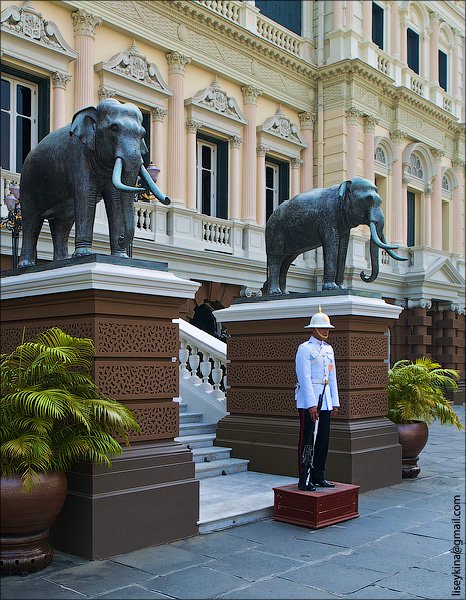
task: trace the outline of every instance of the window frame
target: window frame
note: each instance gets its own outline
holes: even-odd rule
[[[420,74],[420,34],[410,27],[408,27],[406,32],[407,40],[407,63],[408,67],[418,75]],[[416,46],[413,46],[412,42],[413,42],[416,38],[417,42]]]
[[[377,3],[372,1],[372,33],[371,38],[372,42],[378,46],[382,50],[384,50],[384,33],[385,19],[384,8]],[[381,23],[376,21],[381,19]],[[379,40],[375,39],[379,36]]]
[[[278,181],[277,190],[274,189],[274,206],[272,212],[284,201],[290,197],[290,163],[289,161],[274,157],[266,154],[265,161],[265,170],[268,167],[276,167]],[[266,222],[270,216],[267,209],[267,194],[265,199],[266,203],[265,212],[266,210]],[[275,200],[277,200],[276,207],[275,204]]]
[[[15,80],[26,83],[27,85],[36,87],[36,92],[35,109],[35,132],[33,136],[34,143],[31,143],[31,150],[50,132],[50,79],[46,77],[41,77],[4,64],[2,64],[0,70],[2,78]],[[14,157],[14,165],[16,169],[16,144],[15,142]],[[10,139],[10,167],[12,166],[11,159],[12,154],[11,141]],[[8,171],[20,173],[20,170],[16,171],[11,168]],[[16,132],[16,118],[14,126]]]
[[[407,189],[407,195],[406,199],[407,205],[407,236],[406,245],[409,247],[414,247],[416,243],[416,192]]]
[[[438,50],[438,78],[439,86],[446,92],[448,92],[448,54],[440,48]]]
[[[196,205],[199,213],[214,218],[218,218],[228,220],[228,141],[210,135],[202,131],[198,131],[196,138]],[[209,213],[205,212],[202,203],[202,167],[199,149],[203,145],[209,147],[213,150],[214,164],[211,177],[211,198],[210,202]]]

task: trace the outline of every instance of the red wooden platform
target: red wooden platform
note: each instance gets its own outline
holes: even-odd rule
[[[335,482],[335,488],[319,488],[314,492],[299,490],[297,484],[293,484],[274,488],[274,506],[273,519],[314,529],[320,528],[350,519],[358,517],[358,494],[360,486]]]

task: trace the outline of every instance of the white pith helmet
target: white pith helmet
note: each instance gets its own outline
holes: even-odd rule
[[[305,328],[321,328],[325,329],[334,328],[331,324],[328,315],[322,312],[321,306],[319,304],[319,311],[313,315],[308,325],[305,326]]]

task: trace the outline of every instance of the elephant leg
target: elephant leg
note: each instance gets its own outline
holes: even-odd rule
[[[93,230],[95,217],[97,190],[95,183],[91,182],[84,182],[81,187],[81,191],[76,191],[75,196],[75,250],[72,257],[96,253],[92,249]]]
[[[281,295],[282,293],[279,280],[280,278],[280,271],[283,260],[282,256],[273,255],[268,257],[268,295]]]
[[[119,256],[124,258],[128,258],[127,250],[128,244],[125,228],[122,201],[123,193],[113,187],[107,188],[103,191],[103,195],[107,216],[109,227],[109,233],[111,254],[115,256]],[[131,202],[134,204],[133,198],[135,194],[131,194]]]
[[[347,289],[347,287],[344,283],[344,273],[348,247],[350,234],[349,233],[340,237],[338,252],[336,277],[335,281],[340,289]]]
[[[337,235],[329,235],[324,239],[323,244],[324,275],[323,280],[322,290],[326,290],[339,289],[338,285],[335,282],[337,270],[337,261],[339,241]]]
[[[68,259],[68,241],[71,229],[74,223],[74,218],[69,219],[49,219],[49,224],[53,241],[54,255],[53,261]]]
[[[22,244],[21,255],[18,264],[19,267],[25,267],[35,265],[37,258],[37,244],[39,235],[42,228],[43,222],[43,218],[28,218],[24,219],[24,215],[23,213]]]
[[[298,255],[299,254],[291,254],[286,256],[285,256],[283,260],[280,268],[279,283],[281,290],[283,294],[287,294],[286,287],[286,279],[289,268]]]

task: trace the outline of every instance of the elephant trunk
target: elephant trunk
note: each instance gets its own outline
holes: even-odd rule
[[[122,183],[121,178],[122,174],[123,162],[121,158],[117,157],[115,160],[112,176],[112,183],[117,190],[124,192],[130,192],[134,193],[141,192],[141,188],[126,185]]]
[[[379,271],[379,247],[371,236],[370,245],[371,272],[370,276],[365,275],[364,271],[361,272],[360,275],[361,278],[364,282],[369,283],[373,281],[377,278]]]
[[[171,203],[171,199],[166,195],[162,193],[153,180],[146,169],[143,164],[140,167],[140,175],[144,182],[155,197],[163,204],[168,205]]]

